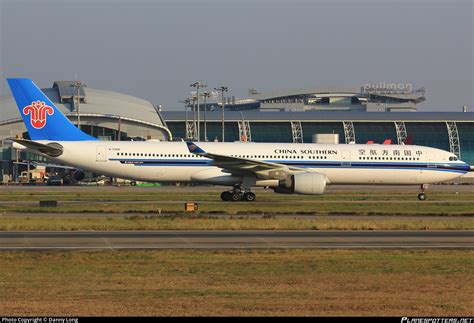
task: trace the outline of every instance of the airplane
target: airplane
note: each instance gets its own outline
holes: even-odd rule
[[[108,176],[150,182],[194,182],[233,187],[221,193],[222,201],[255,201],[256,195],[250,190],[254,187],[269,187],[276,193],[318,195],[323,193],[328,185],[349,184],[362,185],[366,184],[383,185],[420,185],[421,191],[418,195],[418,200],[425,200],[428,184],[454,179],[474,169],[452,153],[429,147],[410,145],[344,144],[258,143],[230,142],[226,143],[185,141],[177,142],[146,141],[142,142],[110,141],[101,141],[83,132],[70,122],[39,88],[29,78],[9,78],[7,80],[31,139],[11,139],[15,148],[28,150],[48,157],[53,162],[91,171]]]

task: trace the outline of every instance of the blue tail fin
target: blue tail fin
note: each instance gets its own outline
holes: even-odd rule
[[[189,152],[195,154],[204,154],[207,153],[193,142],[192,141],[188,141],[186,142]]]
[[[46,140],[69,141],[97,140],[97,139],[83,132],[70,122],[39,88],[34,84],[32,80],[23,78],[9,78],[7,80],[21,115],[28,131],[29,135],[32,140]]]

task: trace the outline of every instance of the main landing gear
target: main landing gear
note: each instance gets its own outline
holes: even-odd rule
[[[419,187],[421,188],[421,192],[418,194],[418,198],[421,202],[422,201],[426,200],[426,196],[425,191],[428,189],[429,185],[427,184],[423,184]]]
[[[246,201],[251,202],[255,201],[256,197],[256,195],[247,188],[246,188],[241,185],[235,185],[232,190],[228,191],[225,191],[221,193],[221,199],[224,201],[230,201],[234,202],[241,201]]]

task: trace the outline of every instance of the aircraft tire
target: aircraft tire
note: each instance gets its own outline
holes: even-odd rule
[[[231,193],[231,201],[234,202],[241,201],[242,199],[242,195],[240,193],[234,192],[235,193]]]
[[[225,191],[221,193],[221,197],[222,201],[230,201],[232,197],[232,193],[228,191]]]
[[[256,197],[256,195],[252,192],[247,192],[246,194],[245,192],[244,199],[246,201],[251,202],[255,201]]]
[[[420,193],[418,194],[418,198],[421,202],[422,201],[426,200],[426,196],[425,193]]]

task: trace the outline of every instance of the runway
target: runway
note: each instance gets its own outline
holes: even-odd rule
[[[42,232],[0,232],[0,250],[58,250],[103,249],[254,249],[278,249],[301,248],[326,249],[417,249],[423,248],[430,249],[474,249],[474,231],[85,231],[81,232],[67,231]]]

